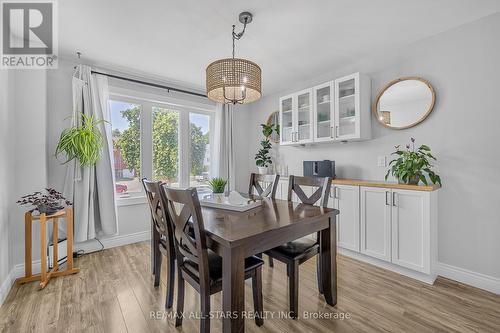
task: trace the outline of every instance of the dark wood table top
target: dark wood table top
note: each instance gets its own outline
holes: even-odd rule
[[[261,206],[244,212],[240,212],[208,207],[202,207],[205,230],[210,238],[225,247],[236,247],[259,239],[259,236],[265,233],[282,233],[293,232],[300,223],[301,230],[307,224],[315,225],[318,221],[325,221],[326,216],[338,215],[339,211],[335,209],[313,206],[284,200],[264,198]],[[310,234],[318,231],[317,227],[312,227]]]

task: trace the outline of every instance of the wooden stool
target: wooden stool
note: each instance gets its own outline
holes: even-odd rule
[[[73,212],[71,206],[65,210],[61,210],[51,215],[42,214],[33,216],[31,212],[25,212],[25,277],[17,280],[18,285],[34,281],[40,281],[40,288],[43,289],[47,284],[51,277],[63,276],[78,273],[79,269],[73,267]],[[67,268],[63,271],[58,271],[58,219],[66,216],[67,226]],[[41,273],[36,275],[32,275],[32,222],[39,219],[40,225],[40,237],[41,259]],[[53,220],[53,260],[54,264],[51,271],[47,273],[47,257],[43,254],[47,251],[46,236],[47,222]]]

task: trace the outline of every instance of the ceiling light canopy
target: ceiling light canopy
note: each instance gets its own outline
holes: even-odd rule
[[[217,60],[208,65],[206,72],[206,86],[208,98],[216,102],[228,104],[245,104],[253,102],[261,98],[261,70],[259,66],[253,62],[245,59],[235,58],[235,40],[239,40],[244,34],[246,27],[252,20],[252,14],[248,12],[244,12],[239,14],[239,21],[244,24],[243,30],[239,33],[235,33],[235,24],[232,28],[233,49],[232,58],[228,58]]]

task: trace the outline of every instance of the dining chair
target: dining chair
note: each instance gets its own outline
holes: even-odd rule
[[[200,294],[201,311],[200,332],[210,332],[210,295],[220,292],[222,288],[222,257],[207,248],[203,218],[196,188],[176,189],[162,186],[167,200],[167,205],[174,234],[174,240],[177,258],[178,276],[178,285],[176,318],[175,327],[182,325],[182,317],[184,305],[185,280]],[[253,298],[255,313],[255,321],[258,327],[263,325],[263,307],[261,267],[263,263],[262,259],[254,256],[245,259],[244,272],[245,279],[252,278]],[[191,225],[194,233],[189,231]]]
[[[278,174],[272,175],[265,175],[261,174],[251,173],[250,177],[249,188],[248,193],[249,195],[254,194],[254,189],[260,197],[269,197],[274,199],[276,194],[277,188],[279,184],[279,180],[280,176]],[[269,256],[269,266],[274,267],[273,259]],[[263,256],[259,253],[257,256],[260,258]],[[262,185],[264,185],[265,189],[262,188]]]
[[[315,240],[308,236],[287,243],[267,251],[264,253],[267,255],[286,264],[289,283],[289,300],[290,314],[292,318],[296,319],[298,315],[298,295],[299,273],[299,266],[311,258],[319,254],[319,232]],[[302,204],[315,205],[319,200],[319,206],[326,207],[328,202],[331,184],[331,178],[315,177],[301,177],[289,175],[288,201],[292,201],[292,196],[294,192]],[[320,274],[321,270],[319,257],[317,260],[317,276],[319,293],[323,293]],[[300,186],[308,186],[317,187],[313,194],[308,197]]]
[[[159,286],[161,273],[162,253],[166,257],[168,269],[167,281],[166,308],[171,308],[173,303],[175,268],[175,252],[172,228],[166,206],[166,199],[161,189],[162,182],[148,181],[145,177],[142,181],[148,201],[154,228],[151,244],[153,250],[154,286]]]

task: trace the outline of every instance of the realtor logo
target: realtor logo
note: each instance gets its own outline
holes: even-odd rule
[[[50,1],[24,2],[7,0],[1,2],[1,19],[2,17],[1,32],[2,41],[1,68],[4,69],[10,68],[17,69],[46,69],[57,68],[57,53],[56,22],[55,2]]]

